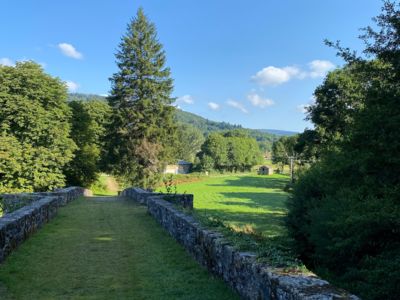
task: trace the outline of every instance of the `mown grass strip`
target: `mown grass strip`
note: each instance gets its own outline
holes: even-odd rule
[[[220,279],[214,278],[203,268],[198,265],[146,212],[146,208],[129,201],[112,201],[116,198],[80,198],[60,210],[59,215],[13,253],[0,268],[0,299],[61,299],[66,298],[81,299],[235,299],[239,298]]]

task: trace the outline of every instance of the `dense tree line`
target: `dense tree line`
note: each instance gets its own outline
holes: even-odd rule
[[[365,53],[367,58],[359,56],[338,44],[327,43],[336,47],[346,62],[345,66],[330,73],[322,84],[315,92],[316,103],[309,108],[308,118],[314,123],[315,129],[303,133],[301,146],[318,160],[310,169],[302,174],[295,185],[293,194],[288,204],[289,210],[287,222],[290,233],[296,241],[298,251],[305,262],[320,273],[356,293],[364,299],[398,299],[400,276],[400,206],[399,198],[400,182],[400,159],[398,155],[400,147],[400,5],[385,0],[382,14],[376,18],[377,30],[367,26],[362,37],[366,44]]]
[[[94,97],[84,100],[74,100],[68,103],[72,112],[71,127],[71,137],[78,147],[74,154],[73,160],[66,165],[65,170],[67,184],[71,185],[88,187],[97,180],[98,174],[103,168],[103,162],[102,157],[104,152],[105,138],[107,128],[110,122],[111,110],[107,103],[96,97]]]
[[[241,130],[235,130],[231,131],[228,131],[224,133],[211,133],[206,139],[201,148],[201,151],[198,155],[200,162],[200,168],[205,171],[210,171],[214,170],[234,172],[239,171],[249,171],[253,166],[261,163],[263,159],[262,154],[255,139],[248,136],[246,132]]]
[[[106,96],[104,96],[93,94],[74,93],[69,93],[68,96],[67,101],[70,102],[75,101],[79,102],[94,101],[107,102],[107,100]]]
[[[290,161],[290,158],[299,159],[300,153],[296,151],[295,147],[297,143],[298,139],[298,134],[293,136],[283,136],[273,143],[272,148],[272,162],[278,166],[280,172],[282,173],[285,165],[289,165]]]
[[[236,125],[225,122],[218,122],[209,120],[188,112],[177,109],[176,112],[176,118],[179,123],[186,125],[192,126],[196,128],[202,132],[205,137],[206,137],[213,132],[223,132],[233,130],[237,130],[246,131],[247,135],[255,139],[258,143],[259,147],[264,153],[271,152],[273,142],[278,139],[278,136],[267,132],[262,130],[244,128],[240,125]]]
[[[200,152],[202,144],[204,143],[205,139],[204,135],[200,130],[193,126],[180,123],[177,127],[177,140],[175,144],[176,146],[175,153],[175,157],[186,161],[194,163],[196,160],[196,155]]]

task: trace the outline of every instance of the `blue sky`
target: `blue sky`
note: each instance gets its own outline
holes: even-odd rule
[[[107,94],[110,89],[109,77],[117,70],[114,57],[120,38],[125,32],[127,23],[136,13],[138,7],[142,6],[150,19],[156,24],[160,41],[164,46],[175,83],[174,96],[178,98],[177,105],[183,109],[213,120],[230,122],[252,128],[272,128],[299,131],[312,125],[304,120],[303,107],[311,102],[314,89],[320,84],[326,71],[343,64],[334,51],[323,44],[324,39],[341,40],[343,44],[357,50],[362,49],[362,43],[358,38],[359,28],[372,24],[371,18],[380,12],[381,0],[271,0],[245,1],[205,0],[201,1],[121,0],[110,1],[78,0],[61,1],[47,0],[2,0],[0,12],[0,33],[2,40],[0,47],[0,64],[12,64],[16,61],[30,59],[42,64],[47,72],[68,82],[71,91],[84,93]]]

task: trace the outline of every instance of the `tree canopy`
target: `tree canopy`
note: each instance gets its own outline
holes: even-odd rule
[[[400,55],[400,5],[385,0],[382,14],[377,17],[377,29],[366,28],[362,37],[366,42],[365,54],[368,54],[367,58],[358,56],[337,44],[338,53],[346,60],[346,64],[342,69],[331,72],[325,81],[316,91],[316,104],[311,107],[309,117],[315,124],[318,143],[319,160],[301,176],[295,185],[293,195],[288,203],[289,211],[287,222],[291,234],[295,239],[298,250],[304,260],[315,269],[320,270],[330,279],[353,291],[364,299],[397,299],[400,276],[400,208],[398,192],[400,188],[400,159],[398,155],[400,147]]]
[[[61,80],[45,74],[40,65],[32,62],[18,62],[15,67],[0,66],[0,180],[0,192],[23,191],[40,191],[51,190],[58,187],[64,186],[65,178],[63,168],[72,158],[76,145],[69,136],[71,112],[67,104],[67,88]]]
[[[99,171],[102,169],[102,155],[104,151],[104,140],[106,133],[106,129],[109,124],[111,114],[111,110],[108,104],[96,97],[83,101],[81,100],[68,102],[72,111],[71,130],[71,136],[78,148],[74,154],[74,158],[65,168],[65,172],[68,184],[78,186],[88,187],[97,180]]]
[[[237,130],[228,131],[223,134],[219,133],[211,133],[206,139],[201,148],[201,152],[199,154],[202,169],[206,171],[216,170],[223,171],[249,171],[253,166],[262,162],[262,154],[255,139],[248,136],[245,131]]]

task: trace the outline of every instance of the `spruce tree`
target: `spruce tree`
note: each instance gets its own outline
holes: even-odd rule
[[[149,188],[153,187],[166,163],[171,159],[172,144],[175,140],[176,130],[174,123],[175,108],[171,105],[175,100],[170,96],[173,89],[173,81],[170,76],[170,70],[166,65],[166,56],[158,39],[155,25],[149,21],[140,7],[135,18],[128,24],[126,34],[122,37],[116,57],[116,62],[119,69],[111,78],[112,88],[109,103],[113,110],[113,116],[108,141],[108,149],[107,162],[110,170],[127,184]]]

